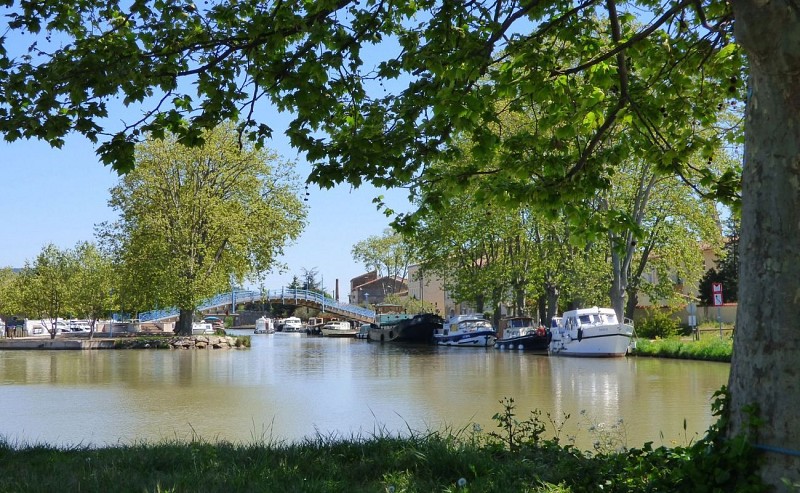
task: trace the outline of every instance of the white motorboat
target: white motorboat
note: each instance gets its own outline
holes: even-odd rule
[[[275,334],[296,335],[302,335],[306,332],[299,317],[289,317],[279,321]]]
[[[472,347],[490,347],[494,345],[497,337],[496,331],[489,321],[485,319],[479,314],[470,314],[466,315],[459,315],[452,317],[439,328],[434,330],[433,339],[434,343],[441,346]]]
[[[274,320],[265,316],[263,316],[256,320],[254,334],[271,334],[275,332]]]
[[[360,330],[356,328],[353,328],[349,322],[345,321],[330,321],[323,326],[321,330],[322,335],[326,337],[355,337]]]
[[[547,353],[551,337],[551,332],[544,327],[535,322],[531,317],[519,316],[506,318],[506,327],[502,334],[501,338],[497,339],[495,346],[498,349],[511,349],[522,350],[533,352]]]
[[[626,355],[631,344],[633,333],[633,322],[627,319],[620,323],[614,310],[610,308],[603,308],[593,307],[588,308],[566,311],[561,318],[554,318],[551,328],[552,338],[549,348],[549,355],[556,355],[594,357],[617,357]]]

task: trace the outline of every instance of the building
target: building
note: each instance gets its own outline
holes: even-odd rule
[[[358,305],[383,303],[388,295],[394,294],[401,295],[407,295],[408,287],[404,280],[385,276],[379,278],[376,271],[373,271],[351,279],[350,284],[350,288],[349,303]]]

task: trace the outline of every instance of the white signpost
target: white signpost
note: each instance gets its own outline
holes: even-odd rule
[[[720,337],[722,337],[721,305],[723,305],[722,284],[720,283],[712,283],[712,291],[713,305],[717,307],[718,320],[720,329]]]

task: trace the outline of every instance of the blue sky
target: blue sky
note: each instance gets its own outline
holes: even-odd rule
[[[108,190],[118,182],[116,173],[99,162],[92,143],[79,136],[68,137],[63,149],[54,149],[45,143],[37,141],[19,141],[8,144],[0,138],[0,189],[2,193],[0,209],[0,267],[22,267],[27,259],[32,261],[46,244],[52,243],[62,248],[71,248],[81,241],[94,241],[94,224],[115,219],[115,213],[107,207]],[[280,261],[289,265],[287,273],[274,272],[268,276],[266,288],[273,289],[289,283],[294,275],[301,275],[303,269],[317,269],[328,292],[332,292],[335,280],[339,280],[341,299],[346,301],[350,279],[364,272],[364,267],[353,260],[350,252],[355,243],[373,235],[381,235],[391,221],[376,209],[371,199],[382,194],[387,206],[399,213],[410,209],[406,190],[379,190],[366,186],[354,190],[344,185],[330,190],[321,190],[315,186],[310,186],[308,225],[298,241],[287,248]],[[285,159],[297,161],[296,172],[304,182],[311,168],[289,145],[283,133],[291,117],[267,106],[258,108],[256,119],[272,125],[275,139],[268,145]],[[119,98],[112,98],[109,103],[109,117],[100,123],[109,131],[119,130],[121,121],[137,121],[148,104],[123,106]],[[6,42],[6,48],[11,55],[25,53],[33,37],[15,32]],[[57,45],[62,42],[57,36],[50,40],[42,34],[36,38],[40,47]],[[387,46],[382,46],[381,50],[373,49],[383,56]]]
[[[2,193],[0,209],[0,267],[22,267],[26,260],[32,261],[45,244],[52,243],[62,248],[71,248],[81,241],[94,241],[94,225],[115,218],[115,212],[107,206],[108,190],[118,182],[116,173],[99,162],[91,143],[79,137],[69,138],[63,149],[53,149],[45,143],[36,141],[0,142],[0,181]],[[373,235],[381,235],[391,221],[375,208],[371,199],[380,194],[385,195],[387,204],[398,212],[410,210],[406,190],[381,191],[371,187],[352,188],[343,185],[330,190],[322,190],[310,185],[308,225],[299,240],[287,248],[281,261],[289,265],[289,271],[283,274],[274,272],[268,276],[266,288],[275,289],[289,283],[294,274],[300,275],[303,269],[317,269],[324,280],[326,291],[333,292],[335,280],[339,280],[341,301],[346,301],[350,279],[364,272],[363,266],[354,261],[350,252],[355,243]],[[298,161],[297,172],[304,181],[311,167],[276,134],[278,138],[270,146],[284,158]]]

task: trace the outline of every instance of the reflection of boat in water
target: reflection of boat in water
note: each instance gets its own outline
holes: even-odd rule
[[[551,332],[544,327],[540,325],[535,324],[532,318],[519,316],[506,319],[507,325],[503,332],[502,337],[497,339],[495,347],[499,349],[512,349],[529,351],[547,353],[552,336]]]
[[[630,346],[633,333],[633,323],[626,319],[624,323],[620,323],[614,310],[610,308],[602,308],[594,307],[590,308],[566,311],[560,319],[555,318],[551,327],[552,339],[549,349],[551,355],[598,357],[612,357],[625,356]]]
[[[443,346],[470,347],[489,347],[495,344],[496,338],[496,333],[490,322],[478,314],[468,314],[466,315],[457,315],[452,317],[440,328],[434,331],[433,340],[435,344]]]
[[[270,334],[275,332],[275,325],[273,319],[263,316],[256,320],[254,334]]]
[[[353,328],[349,322],[345,321],[331,321],[324,325],[321,330],[322,335],[326,337],[354,337],[359,331],[359,329]]]

